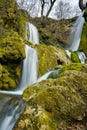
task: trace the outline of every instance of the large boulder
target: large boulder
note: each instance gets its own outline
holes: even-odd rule
[[[14,128],[14,130],[25,130],[23,129],[30,130],[57,130],[55,129],[60,130],[78,130],[76,129],[86,130],[87,120],[87,76],[87,65],[82,65],[84,66],[79,65],[81,66],[76,68],[79,68],[77,69],[74,67],[69,67],[68,65],[68,69],[64,69],[62,72],[62,73],[59,78],[53,79],[49,79],[33,85],[29,87],[26,89],[25,90],[23,94],[23,99],[28,103],[24,112],[17,123]],[[70,65],[73,66],[73,65],[74,64]]]
[[[6,30],[2,28],[1,30],[0,39],[0,89],[4,89],[15,88],[17,85],[19,81],[21,70],[21,65],[20,67],[21,62],[25,57],[24,41],[23,40],[18,34],[17,32],[11,31],[6,31]]]
[[[7,29],[12,29],[17,32],[22,36],[25,37],[25,25],[27,19],[28,21],[28,13],[26,11],[22,10],[20,10],[16,2],[16,0],[1,0],[0,3],[0,26],[2,26]]]
[[[11,31],[4,31],[0,36],[0,59],[1,63],[5,62],[9,62],[7,63],[12,62],[19,62],[24,59],[25,56],[24,43],[23,39],[19,36],[17,32]]]
[[[48,46],[44,44],[40,44],[37,48],[38,56],[38,60],[39,70],[38,68],[39,72],[38,71],[39,76],[40,76],[47,72],[51,70],[53,70],[60,65],[61,65],[69,64],[71,62],[69,58],[66,54],[64,50],[65,49],[60,48],[55,46],[49,45]]]

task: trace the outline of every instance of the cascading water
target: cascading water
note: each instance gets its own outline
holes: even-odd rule
[[[43,80],[46,80],[50,74],[54,72],[55,71],[50,71],[48,72],[42,76],[36,81],[39,82]]]
[[[0,111],[0,130],[12,130],[12,129],[14,125],[17,121],[24,110],[26,104],[25,103],[20,97],[13,97],[5,95],[0,95],[0,106],[1,104]]]
[[[3,101],[3,102],[2,104],[2,100],[0,100],[1,101],[0,103],[2,107],[0,107],[1,108],[0,111],[0,130],[12,130],[14,126],[14,125],[19,118],[24,109],[25,103],[21,98],[19,95],[22,95],[24,89],[28,86],[36,82],[37,80],[37,61],[38,63],[37,57],[37,53],[36,49],[32,48],[27,45],[25,45],[26,57],[27,58],[23,60],[21,76],[19,84],[15,90],[11,91],[0,91],[0,93],[2,93],[6,94],[6,98],[4,99],[2,96]],[[35,26],[29,23],[27,23],[26,26],[26,39],[33,43],[34,41],[34,44],[39,44],[39,39],[38,34],[36,28],[37,27],[33,27]],[[16,95],[19,97],[14,97],[12,96]],[[7,95],[13,95],[8,97]],[[30,29],[30,34],[29,32]],[[30,35],[30,39],[29,37]],[[0,95],[1,97],[1,94]]]
[[[36,82],[37,80],[37,61],[38,63],[37,57],[37,53],[36,49],[34,49],[26,45],[25,48],[26,46],[26,58],[23,63],[22,74],[21,82],[20,85],[22,87],[18,89],[24,90],[25,86],[26,88],[27,86],[32,84]]]
[[[83,25],[85,21],[83,17],[82,16],[82,15],[78,17],[72,28],[70,35],[69,43],[69,47],[67,47],[68,50],[77,51],[79,47],[81,34],[82,32]]]
[[[36,49],[30,47],[26,45],[25,47],[26,53],[26,59],[24,59],[22,69],[21,78],[19,84],[15,90],[13,91],[0,91],[2,93],[10,94],[14,95],[18,95],[18,96],[22,94],[24,89],[29,85],[30,85],[36,82],[40,82],[40,81],[44,80],[49,77],[49,75],[53,73],[55,71],[51,71],[47,73],[39,79],[37,81],[37,53]],[[19,97],[15,97],[17,98],[10,96],[9,97],[5,95],[6,97],[6,99],[2,98],[3,100],[2,102],[2,99],[0,104],[2,104],[0,108],[0,130],[12,130],[14,126],[14,125],[23,111],[24,110],[25,102]],[[39,39],[36,27],[35,27],[30,23],[26,23],[26,39],[35,44],[39,44]],[[77,45],[80,41],[81,32],[82,28],[84,21],[83,23],[83,18],[79,18],[76,23],[79,23],[74,25],[74,26],[78,25],[77,29],[74,31],[76,32],[75,37],[72,43],[68,49],[75,51],[78,49],[79,45],[79,44]],[[81,22],[79,25],[80,20]],[[79,30],[79,31],[76,30],[80,29]],[[76,36],[77,35],[79,36]]]
[[[37,28],[32,24],[28,22],[26,24],[26,36],[25,36],[27,40],[33,43],[34,44],[39,44],[39,37]]]
[[[78,56],[82,64],[84,64],[86,59],[86,57],[84,53],[79,51],[77,52],[78,54]]]
[[[22,69],[21,78],[19,84],[16,89],[13,90],[15,91],[0,91],[0,93],[14,95],[22,95],[23,92],[25,88],[34,83],[37,81],[37,62],[38,64],[37,52],[35,48],[32,48],[27,45],[25,45],[26,58],[23,60]],[[33,25],[29,23],[26,23],[26,39],[31,42],[33,43],[34,41],[34,44],[39,44],[39,38],[37,28]]]
[[[69,44],[66,48],[66,52],[69,57],[71,57],[71,52],[68,50],[77,51],[78,51],[79,46],[80,44],[80,40],[82,31],[83,25],[85,21],[86,20],[82,17],[83,13],[82,15],[78,17],[72,28],[70,35],[69,42]],[[80,50],[78,54],[77,52],[79,58],[81,61],[81,63],[85,63],[86,55],[85,57],[85,53],[83,57],[83,52],[80,52]],[[82,59],[83,58],[85,59]]]

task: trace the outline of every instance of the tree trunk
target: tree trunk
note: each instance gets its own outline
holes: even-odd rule
[[[43,17],[43,13],[45,4],[45,1],[43,0],[41,0],[41,17]]]
[[[82,11],[85,9],[86,9],[86,5],[83,5],[83,0],[79,0],[79,6]]]
[[[54,4],[56,0],[52,0],[54,1],[50,0],[51,4],[51,5],[46,15],[46,17],[48,17],[51,11]]]

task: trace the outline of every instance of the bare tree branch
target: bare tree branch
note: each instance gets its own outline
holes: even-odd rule
[[[52,0],[54,1],[50,0],[51,4],[49,9],[46,15],[46,17],[48,17],[51,11],[53,6],[56,1],[57,0]]]

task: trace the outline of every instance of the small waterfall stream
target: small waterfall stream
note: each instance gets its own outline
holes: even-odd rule
[[[0,96],[2,95],[6,97],[7,98],[3,98],[2,96],[3,101],[3,104],[2,101],[2,100],[0,100],[0,104],[2,104],[1,106],[0,113],[0,130],[12,130],[14,126],[14,125],[19,118],[25,107],[25,102],[21,99],[20,94],[21,96],[23,92],[26,87],[36,82],[37,80],[37,61],[38,63],[37,54],[37,50],[34,48],[32,48],[27,45],[25,45],[26,57],[23,61],[22,68],[21,76],[19,84],[15,90],[11,91],[10,90],[8,91],[3,91],[5,90],[0,91]],[[35,26],[29,23],[27,23],[26,26],[26,39],[35,44],[39,44],[39,41],[38,32],[36,28],[37,27],[33,27]],[[15,96],[16,94],[16,98]]]
[[[25,58],[23,62],[21,76],[19,84],[15,90],[13,91],[0,91],[0,93],[4,93],[5,94],[0,94],[1,95],[3,100],[0,100],[1,107],[0,108],[0,130],[12,130],[14,126],[14,125],[23,111],[24,109],[25,103],[21,98],[19,95],[22,95],[24,89],[28,86],[36,82],[39,82],[46,79],[49,75],[53,73],[53,71],[51,71],[47,73],[43,76],[37,80],[37,61],[38,63],[37,56],[37,52],[35,48],[32,48],[27,45],[25,46],[26,54],[26,60]],[[75,34],[72,39],[74,38],[71,45],[69,46],[68,50],[71,49],[69,50],[77,51],[77,50],[79,46],[81,33],[84,22],[83,18],[82,17],[77,19],[75,26],[74,24],[74,28],[78,25],[77,29],[73,31]],[[39,39],[38,32],[36,28],[33,24],[27,22],[26,25],[26,39],[32,43],[37,44],[39,44]],[[13,96],[16,95],[17,97]],[[3,95],[6,94],[8,95]],[[80,22],[82,23],[79,23]],[[76,36],[77,35],[79,36]]]
[[[82,30],[85,20],[82,16],[83,14],[82,15],[78,17],[74,24],[70,33],[69,44],[66,48],[66,52],[69,57],[71,57],[71,52],[68,50],[77,51],[78,51],[79,46],[80,44],[80,40],[82,32]],[[86,57],[84,53],[79,51],[79,52],[77,52],[79,58],[82,64],[86,63],[85,62]]]
[[[33,43],[34,44],[39,44],[39,36],[37,28],[32,24],[28,22],[26,24],[26,36],[25,36],[27,40]]]
[[[12,130],[12,128],[13,128],[16,121],[17,121],[24,110],[26,104],[25,103],[20,97],[15,97],[3,95],[0,95],[0,106],[1,104],[0,109],[0,130]]]

